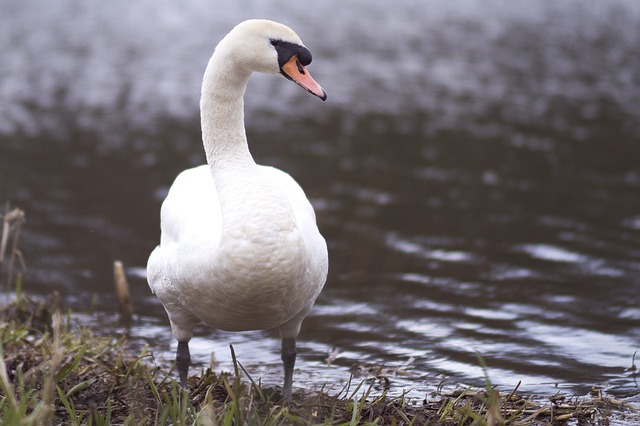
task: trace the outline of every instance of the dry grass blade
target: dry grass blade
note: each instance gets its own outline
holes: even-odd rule
[[[253,379],[249,373],[241,363],[237,360],[235,352],[233,345],[229,344],[236,375],[238,375],[238,366],[239,366],[251,383],[253,388],[258,394],[260,397],[261,401],[266,401],[266,398],[259,386]]]
[[[119,304],[121,320],[125,325],[130,325],[132,320],[134,311],[129,289],[129,285],[126,276],[125,270],[122,261],[116,260],[113,265],[114,282],[116,294]]]
[[[26,270],[26,265],[21,252],[18,247],[22,227],[26,220],[25,212],[17,207],[12,209],[8,201],[5,205],[5,211],[2,217],[3,222],[2,235],[0,238],[0,278],[4,264],[4,260],[9,246],[11,244],[9,252],[9,260],[7,268],[7,292],[11,292],[11,286],[13,282],[13,273],[15,266],[16,260],[19,260],[22,271]]]

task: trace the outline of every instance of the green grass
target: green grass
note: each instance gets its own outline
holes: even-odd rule
[[[403,396],[391,397],[385,392],[376,393],[373,381],[345,377],[345,387],[337,395],[329,395],[321,389],[314,392],[294,391],[294,401],[288,405],[281,404],[279,390],[257,383],[236,359],[233,350],[234,372],[217,374],[209,370],[190,378],[190,390],[187,394],[173,378],[173,372],[159,370],[146,346],[138,354],[127,351],[125,337],[103,336],[85,327],[75,327],[72,313],[63,314],[56,306],[57,296],[39,301],[23,294],[18,282],[16,299],[8,305],[0,308],[0,412],[0,423],[10,425],[108,425],[112,424],[141,425],[385,425],[522,425],[553,424],[570,419],[587,424],[607,422],[610,414],[638,418],[639,408],[595,394],[590,400],[566,401],[559,397],[552,401],[518,395],[518,388],[503,393],[490,383],[488,368],[481,356],[477,357],[485,372],[486,389],[469,389],[453,392],[438,391],[436,399],[416,405]]]

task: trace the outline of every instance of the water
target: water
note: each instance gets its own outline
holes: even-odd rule
[[[82,317],[116,333],[111,262],[120,258],[128,267],[137,315],[131,338],[135,344],[149,343],[159,363],[169,363],[175,349],[163,309],[150,293],[141,272],[159,237],[159,205],[177,172],[202,161],[197,104],[202,73],[215,44],[237,21],[262,16],[291,24],[314,54],[311,71],[330,96],[324,104],[283,80],[255,75],[247,90],[247,126],[253,154],[260,163],[274,165],[293,174],[313,202],[330,251],[330,279],[301,333],[296,386],[342,388],[356,362],[386,366],[394,393],[410,389],[419,396],[443,383],[483,385],[484,375],[476,355],[484,356],[491,380],[505,388],[517,385],[528,392],[582,394],[598,384],[615,396],[639,401],[637,373],[628,369],[640,344],[640,82],[640,2],[613,0],[586,5],[577,0],[528,2],[520,1],[397,1],[390,10],[386,1],[353,1],[347,9],[336,0],[311,5],[279,1],[211,4],[198,0],[174,4],[168,1],[112,2],[65,0],[52,4],[33,1],[7,1],[0,16],[0,201],[10,201],[28,212],[21,245],[28,263],[27,290],[44,295],[55,289],[80,313],[97,307],[100,317]],[[241,362],[266,383],[280,383],[279,341],[275,332],[226,333],[199,327],[191,346],[198,367],[214,362],[215,369],[230,369],[229,342],[233,343]]]

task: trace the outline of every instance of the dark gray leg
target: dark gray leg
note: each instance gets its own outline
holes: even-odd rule
[[[292,392],[293,372],[295,364],[296,354],[296,347],[295,338],[284,338],[282,341],[281,358],[283,362],[284,370],[284,376],[283,399],[286,401],[290,401],[292,397]]]
[[[188,372],[191,360],[188,344],[188,341],[179,341],[176,354],[176,367],[178,371],[180,379],[181,386],[185,389],[187,389],[188,384],[187,380],[188,376]]]

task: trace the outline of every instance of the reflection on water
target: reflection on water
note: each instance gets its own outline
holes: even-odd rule
[[[59,289],[82,311],[97,292],[103,311],[111,311],[111,261],[117,258],[129,265],[139,317],[133,332],[134,342],[150,342],[161,363],[172,360],[174,348],[163,309],[148,290],[140,271],[159,236],[159,204],[177,171],[204,161],[199,140],[197,100],[201,74],[215,43],[236,21],[261,15],[291,24],[314,53],[313,74],[330,95],[327,104],[313,102],[303,91],[281,80],[256,75],[247,92],[247,121],[252,151],[259,162],[286,169],[299,181],[315,205],[320,226],[329,244],[331,262],[329,282],[300,336],[299,383],[342,385],[355,361],[402,367],[412,374],[393,378],[394,393],[404,388],[431,390],[441,382],[481,384],[484,377],[475,353],[484,355],[493,382],[512,387],[520,380],[529,391],[583,393],[598,383],[615,395],[639,398],[635,373],[627,370],[640,346],[640,171],[640,55],[640,2],[617,0],[586,5],[576,0],[563,2],[451,1],[447,5],[400,0],[389,12],[386,2],[358,1],[351,10],[334,0],[305,6],[275,0],[212,8],[198,0],[176,5],[167,1],[127,3],[65,0],[48,7],[32,1],[10,1],[0,18],[0,75],[0,201],[10,200],[28,212],[22,247],[29,264],[27,284],[36,293]],[[201,328],[192,343],[193,358],[205,367],[214,351],[218,368],[230,368],[228,345],[232,341],[242,362],[267,382],[280,383],[277,335],[267,332],[232,334]],[[335,347],[338,355],[329,367],[325,360]]]

